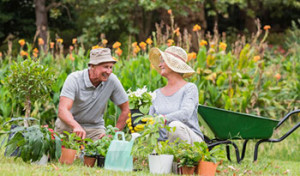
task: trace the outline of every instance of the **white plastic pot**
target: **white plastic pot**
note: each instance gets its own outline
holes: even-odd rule
[[[172,164],[174,156],[172,155],[149,155],[148,157],[149,161],[149,165],[150,173],[157,174],[166,174],[171,173],[172,169]]]
[[[40,165],[46,165],[48,162],[48,156],[44,154],[42,158],[38,161],[34,162],[35,164]]]

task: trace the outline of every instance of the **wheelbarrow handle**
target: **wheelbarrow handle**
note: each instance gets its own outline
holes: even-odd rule
[[[291,118],[291,115],[298,113],[300,113],[300,109],[296,110],[295,110],[288,113],[277,125],[275,129],[279,128],[290,116]]]

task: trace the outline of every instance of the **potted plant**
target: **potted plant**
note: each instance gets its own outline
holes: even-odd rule
[[[209,175],[207,176],[215,175],[216,169],[218,165],[218,161],[225,158],[225,153],[223,149],[219,146],[214,147],[212,150],[209,150],[207,145],[205,144],[207,143],[202,142],[200,145],[199,149],[202,151],[202,158],[199,162],[197,171],[198,175]]]
[[[84,165],[89,167],[93,167],[95,163],[97,157],[96,154],[97,154],[96,151],[96,146],[95,142],[91,139],[89,138],[85,138],[84,141]]]
[[[97,158],[97,166],[100,167],[104,167],[105,159],[108,149],[110,144],[113,139],[113,137],[118,129],[119,128],[114,127],[110,125],[106,127],[106,136],[100,139],[95,142]]]
[[[136,120],[136,119],[146,114],[148,114],[150,107],[152,104],[152,100],[155,99],[156,95],[156,94],[151,92],[147,90],[146,86],[145,85],[142,89],[138,88],[137,90],[132,92],[129,88],[128,93],[130,110],[131,111],[129,121],[130,119],[132,124],[131,127],[133,128],[137,125],[145,122],[137,121]],[[130,129],[132,133],[133,131],[134,133],[133,129]]]
[[[135,157],[140,158],[144,158],[148,157],[149,163],[149,168],[151,173],[157,173],[164,174],[169,173],[171,172],[172,164],[174,156],[173,155],[174,151],[171,146],[168,142],[169,141],[164,142],[160,142],[158,141],[160,129],[164,128],[168,130],[169,132],[170,128],[170,127],[164,125],[164,117],[160,116],[156,116],[158,117],[153,117],[154,121],[154,123],[153,124],[149,123],[146,124],[143,131],[141,131],[141,135],[135,141],[134,146],[133,144],[132,155]],[[149,115],[145,116],[148,117],[152,117]]]
[[[196,167],[202,156],[202,151],[198,148],[202,145],[198,142],[196,142],[192,145],[184,142],[182,142],[178,144],[178,153],[176,154],[179,161],[179,163],[178,167],[182,169],[181,170],[182,174],[187,175],[193,175],[194,172]]]
[[[17,127],[10,132],[14,133],[9,142],[6,144],[7,148],[7,154],[9,155],[14,152],[18,148],[19,148],[17,156],[21,157],[23,161],[27,162],[29,161],[34,162],[38,161],[37,164],[46,164],[48,160],[48,156],[58,159],[61,153],[61,141],[59,137],[54,133],[46,127],[41,127],[37,125],[34,125],[29,127]],[[43,157],[45,161],[40,161]]]
[[[62,140],[62,146],[60,160],[59,158],[60,163],[65,164],[72,164],[75,159],[76,154],[79,147],[80,146],[81,138],[79,137],[74,133],[70,133],[66,131],[64,131],[64,134],[61,134],[60,137]]]
[[[39,61],[31,60],[33,59],[29,58],[21,62],[14,62],[10,67],[8,75],[5,79],[5,83],[4,85],[10,92],[13,97],[22,105],[24,104],[25,113],[24,124],[25,128],[29,126],[28,119],[31,115],[31,105],[35,103],[36,101],[41,102],[46,101],[49,96],[50,91],[52,86],[54,82],[54,75],[52,71],[47,66],[41,65]]]

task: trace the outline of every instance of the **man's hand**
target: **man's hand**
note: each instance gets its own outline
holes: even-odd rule
[[[73,133],[77,133],[75,134],[83,139],[85,139],[86,135],[86,131],[79,125],[80,126],[76,126],[73,130]]]

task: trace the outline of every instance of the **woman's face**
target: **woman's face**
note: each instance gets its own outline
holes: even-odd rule
[[[168,66],[164,61],[161,56],[160,61],[159,67],[161,70],[160,74],[165,77],[169,75],[170,73],[174,73]]]

